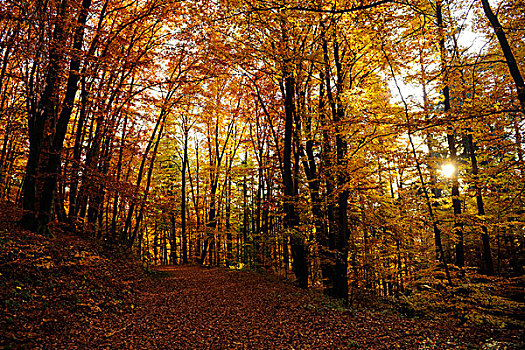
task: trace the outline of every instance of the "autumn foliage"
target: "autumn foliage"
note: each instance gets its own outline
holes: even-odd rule
[[[19,225],[28,230],[49,237],[51,224],[95,238],[108,249],[135,253],[146,266],[197,263],[203,265],[258,269],[294,280],[301,288],[318,288],[349,305],[360,305],[378,297],[395,298],[411,314],[424,311],[437,300],[444,306],[465,288],[470,296],[477,281],[493,282],[512,291],[496,294],[501,308],[523,311],[523,294],[515,293],[516,286],[523,286],[525,214],[523,125],[525,113],[523,1],[376,1],[142,0],[26,0],[0,3],[0,197],[23,210]],[[509,319],[494,321],[488,317],[481,322],[519,322]],[[457,317],[475,317],[469,310]]]

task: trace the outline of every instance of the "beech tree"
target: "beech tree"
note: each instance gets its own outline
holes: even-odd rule
[[[41,1],[0,4],[0,193],[6,200],[19,201],[24,211],[22,226],[44,234],[56,222],[101,239],[113,249],[133,250],[147,264],[197,263],[235,268],[262,268],[294,280],[302,288],[322,286],[325,293],[350,304],[368,296],[398,296],[409,292],[428,278],[444,278],[450,286],[460,282],[475,270],[487,274],[522,273],[523,221],[523,34],[518,1],[504,2],[499,12],[484,0],[468,3],[441,1],[396,2],[390,1],[260,1],[252,0],[200,1]],[[485,45],[469,46],[464,36],[471,30]],[[477,20],[459,20],[471,13]]]

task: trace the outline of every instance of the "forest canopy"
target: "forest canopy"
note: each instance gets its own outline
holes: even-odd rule
[[[148,265],[196,263],[208,265],[263,268],[279,275],[292,275],[301,287],[322,287],[327,294],[348,301],[365,294],[386,296],[402,294],[422,278],[436,276],[451,284],[456,277],[475,271],[487,275],[523,275],[525,224],[524,134],[525,1],[365,0],[13,0],[0,2],[0,196],[23,209],[22,227],[47,236],[51,225],[59,225],[101,239],[107,246],[135,252]]]

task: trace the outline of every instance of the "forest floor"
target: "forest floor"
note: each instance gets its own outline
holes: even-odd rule
[[[20,230],[14,223],[15,211],[4,206],[0,210],[0,349],[397,349],[519,349],[523,344],[523,329],[497,329],[486,326],[464,326],[445,318],[407,317],[388,309],[347,309],[313,291],[305,291],[285,282],[255,272],[193,266],[164,266],[151,270],[145,269],[138,263],[108,255],[98,243],[54,228],[54,238],[47,238]]]

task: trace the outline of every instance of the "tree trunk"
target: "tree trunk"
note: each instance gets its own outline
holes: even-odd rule
[[[296,228],[299,224],[297,215],[295,211],[296,192],[294,186],[294,182],[292,174],[292,142],[295,107],[294,102],[295,88],[295,80],[291,73],[286,66],[290,63],[285,61],[283,75],[285,79],[285,129],[283,159],[283,164],[284,202],[285,221],[284,222],[285,228],[290,236],[291,242],[292,268],[300,287],[304,288],[308,288],[308,275],[307,252],[306,253],[304,238],[300,232],[296,232]]]
[[[334,230],[333,242],[335,253],[333,271],[328,271],[334,274],[328,277],[331,279],[333,289],[330,291],[333,296],[348,303],[348,257],[350,232],[348,225],[348,215],[347,210],[349,194],[346,188],[347,177],[345,173],[347,146],[346,141],[342,138],[341,123],[344,117],[344,107],[341,100],[344,87],[344,80],[336,30],[333,30],[333,55],[336,72],[335,80],[336,82],[336,94],[334,98],[331,86],[330,61],[328,50],[328,42],[323,27],[323,38],[324,75],[328,100],[331,108],[333,121],[335,125],[336,134],[335,141],[335,162],[337,166],[336,177],[338,191],[334,222],[335,225]]]
[[[471,163],[474,186],[476,193],[476,201],[479,216],[484,217],[485,215],[484,203],[478,177],[479,173],[478,165],[473,140],[473,136],[469,133],[467,136],[468,147]],[[494,270],[490,244],[490,239],[486,224],[481,224],[482,231],[481,235],[482,241],[482,261],[481,272],[490,275],[494,275]]]
[[[243,192],[243,218],[242,233],[243,243],[242,247],[243,263],[248,264],[250,260],[248,256],[248,230],[249,232],[248,224],[249,226],[248,219],[248,207],[247,184],[247,178],[245,174],[243,177],[242,194]],[[246,153],[244,164],[246,164],[247,155]]]
[[[143,177],[144,170],[146,161],[150,150],[153,145],[158,130],[165,116],[166,110],[162,109],[160,113],[151,136],[140,164],[139,170],[136,182],[135,195],[129,208],[124,227],[121,237],[123,241],[129,241],[131,236],[131,232],[132,218],[135,210],[136,202]]]
[[[517,91],[517,96],[521,106],[522,112],[525,113],[525,84],[514,55],[511,49],[502,26],[497,17],[493,12],[491,8],[488,0],[481,0],[484,12],[490,23],[497,37],[504,55],[509,71],[514,81]]]
[[[81,9],[78,18],[73,40],[73,56],[70,63],[69,73],[64,100],[62,104],[62,109],[58,119],[52,143],[51,151],[48,158],[44,173],[45,177],[40,203],[38,219],[38,231],[42,233],[48,233],[47,225],[51,218],[51,209],[53,201],[53,196],[56,186],[61,160],[63,145],[75,98],[78,87],[79,75],[81,60],[80,51],[82,47],[84,35],[84,29],[91,4],[91,0],[83,0]]]
[[[36,206],[38,198],[37,197],[38,188],[37,178],[41,161],[42,150],[44,138],[51,131],[50,129],[55,120],[59,102],[58,97],[59,83],[62,69],[61,62],[63,59],[63,52],[60,47],[65,44],[66,38],[64,32],[64,17],[67,6],[67,0],[62,0],[59,7],[49,51],[49,63],[45,80],[45,88],[36,107],[28,117],[29,152],[22,192],[23,202],[23,215],[20,221],[21,226],[29,230],[37,231],[39,226],[37,221],[38,209]]]
[[[460,218],[461,212],[461,201],[459,197],[459,187],[458,174],[459,172],[457,158],[457,153],[455,137],[455,131],[453,127],[449,127],[447,131],[447,139],[450,157],[450,161],[456,170],[451,178],[452,186],[451,190],[453,209],[455,219],[454,228],[454,233],[456,237],[456,244],[455,248],[456,252],[456,265],[462,269],[464,266],[464,252],[463,225]],[[441,1],[438,1],[436,7],[437,24],[440,36],[439,41],[441,60],[442,81],[444,85],[443,91],[444,99],[444,111],[446,115],[451,109],[450,102],[450,91],[448,79],[448,71],[446,57],[445,39]]]
[[[186,228],[186,168],[188,161],[188,130],[186,130],[186,126],[184,124],[184,144],[182,165],[181,176],[181,231],[182,239],[182,263],[187,265],[188,261],[188,242]]]
[[[449,285],[453,285],[448,265],[445,258],[443,247],[441,241],[441,231],[439,227],[439,222],[433,208],[428,191],[426,182],[423,175],[421,164],[418,158],[412,135],[412,130],[410,117],[407,103],[403,96],[401,89],[398,84],[396,76],[388,55],[383,51],[388,64],[397,89],[403,101],[406,121],[406,124],[408,128],[407,132],[409,141],[416,166],[417,171],[425,199],[428,211],[433,228],[437,253],[436,253],[438,261],[443,265]],[[398,183],[398,187],[402,187]]]
[[[231,192],[231,177],[229,174],[227,178],[226,195],[226,209],[225,207],[226,215],[226,267],[230,267],[233,262],[233,256],[232,249],[233,251],[232,243],[233,237],[232,239],[231,224],[231,199],[232,201]]]
[[[132,247],[140,227],[141,221],[143,217],[144,209],[147,203],[147,199],[149,192],[154,166],[159,144],[163,135],[163,132],[166,118],[168,113],[166,112],[164,113],[160,112],[163,117],[160,122],[161,123],[156,142],[155,143],[151,158],[146,181],[146,186],[144,190],[144,193],[138,216],[136,220],[135,227],[131,236],[128,242],[128,247]]]

